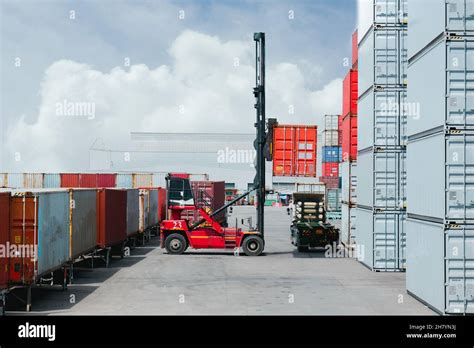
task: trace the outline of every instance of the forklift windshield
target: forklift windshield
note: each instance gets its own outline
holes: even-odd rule
[[[194,206],[194,202],[193,191],[192,191],[189,179],[182,178],[178,177],[168,177],[168,206]]]

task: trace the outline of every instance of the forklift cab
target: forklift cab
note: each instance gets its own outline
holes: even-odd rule
[[[195,204],[193,193],[191,186],[190,181],[188,177],[180,176],[171,176],[171,175],[167,177],[168,203],[168,208],[177,207],[194,206]]]

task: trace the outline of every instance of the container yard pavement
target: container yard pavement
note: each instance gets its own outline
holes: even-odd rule
[[[74,282],[67,291],[47,287],[34,289],[32,314],[109,315],[115,314],[138,315],[180,314],[185,315],[211,314],[216,315],[300,314],[305,315],[404,315],[433,315],[432,311],[408,295],[405,290],[405,273],[374,273],[352,258],[326,258],[323,251],[312,251],[308,253],[298,253],[289,241],[289,217],[286,213],[286,208],[266,208],[266,243],[265,254],[259,257],[233,256],[232,252],[195,251],[191,250],[180,256],[167,255],[160,247],[156,237],[149,243],[132,251],[132,255],[123,259],[114,259],[109,268],[84,269],[76,272]],[[230,226],[235,225],[236,218],[254,215],[254,207],[236,207],[229,219]],[[10,314],[26,314],[19,310]]]

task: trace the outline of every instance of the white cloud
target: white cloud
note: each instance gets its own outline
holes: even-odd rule
[[[178,36],[169,49],[171,60],[170,66],[162,65],[153,70],[142,64],[134,65],[126,69],[117,66],[108,72],[102,72],[89,65],[69,60],[58,60],[47,68],[40,89],[40,102],[37,121],[31,125],[21,118],[7,131],[5,154],[13,156],[20,152],[22,161],[15,163],[15,170],[43,171],[77,170],[89,167],[89,148],[96,139],[101,138],[109,147],[126,150],[129,143],[131,131],[181,132],[253,132],[255,114],[252,90],[254,83],[254,45],[252,41],[222,41],[217,37],[188,30]],[[339,78],[330,82],[320,91],[308,90],[307,78],[296,64],[283,62],[267,66],[267,117],[275,117],[285,123],[320,123],[324,113],[340,113],[342,82]],[[73,103],[90,103],[94,105],[95,117],[57,115],[58,103],[66,102]],[[295,114],[289,113],[291,105]]]

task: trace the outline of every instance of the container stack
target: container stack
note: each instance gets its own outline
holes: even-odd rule
[[[339,164],[342,160],[342,155],[341,144],[342,140],[340,131],[342,118],[338,115],[324,115],[324,125],[322,149],[322,176],[320,177],[320,181],[326,184],[326,208],[328,212],[337,212],[341,211],[341,194],[339,172]]]
[[[342,145],[342,161],[340,165],[340,174],[342,183],[341,206],[342,213],[341,234],[341,243],[348,247],[354,245],[355,241],[356,197],[357,175],[356,177],[357,159],[357,110],[358,88],[358,48],[357,29],[352,36],[352,67],[348,72],[343,82],[343,94],[342,117],[341,129]]]
[[[358,95],[358,147],[357,164],[359,169],[357,179],[357,224],[356,228],[357,242],[363,251],[358,260],[371,269],[377,271],[399,271],[405,269],[405,223],[406,219],[405,200],[405,192],[406,172],[405,168],[406,150],[406,78],[407,56],[406,42],[407,34],[407,0],[367,0],[359,1],[358,56]]]
[[[408,176],[407,189],[407,291],[441,314],[474,314],[474,189],[474,139],[473,86],[474,63],[472,56],[474,49],[474,8],[471,1],[461,0],[447,4],[445,0],[410,0],[411,24],[408,45],[410,86],[408,105],[410,110],[408,119],[407,172]]]

